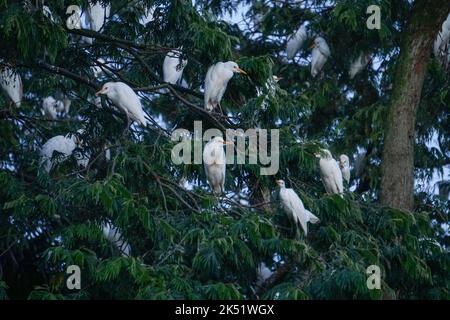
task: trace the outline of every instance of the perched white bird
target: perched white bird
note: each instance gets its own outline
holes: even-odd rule
[[[182,77],[183,71],[189,61],[186,59],[182,59],[182,50],[173,50],[168,52],[164,60],[163,67],[163,72],[164,82],[175,84],[179,83],[179,82]]]
[[[349,72],[349,76],[351,80],[352,79],[367,66],[371,59],[370,55],[362,53],[361,53],[358,58],[353,61],[350,66]]]
[[[287,59],[289,60],[293,59],[296,54],[306,40],[307,38],[307,22],[305,21],[298,29],[295,33],[291,35],[287,42],[286,49]]]
[[[339,167],[337,163],[333,158],[329,150],[324,149],[320,151],[322,152],[316,154],[316,157],[320,158],[319,164],[320,172],[325,189],[328,194],[343,194],[343,181],[342,174]]]
[[[66,115],[69,113],[72,100],[67,97],[68,96],[63,96],[62,100],[59,101],[62,101],[62,104],[57,104],[57,111]]]
[[[214,137],[206,144],[203,153],[203,157],[204,167],[208,182],[212,189],[215,194],[218,195],[222,194],[225,190],[226,161],[226,157],[225,152],[223,147],[227,144],[231,144],[232,142],[224,141],[222,137]]]
[[[58,101],[51,96],[49,96],[43,99],[42,107],[42,111],[44,115],[51,119],[56,119],[57,117],[57,113],[56,106],[58,102],[63,103],[60,101]]]
[[[257,270],[257,275],[256,286],[258,287],[262,287],[267,279],[268,279],[272,276],[273,272],[268,268],[264,262],[263,262],[259,264]]]
[[[347,183],[347,185],[350,181],[350,171],[349,158],[347,155],[343,154],[339,156],[339,166],[341,170],[343,178]]]
[[[276,182],[280,187],[280,193],[279,193],[282,206],[286,213],[291,216],[296,224],[300,223],[301,226],[306,236],[307,236],[307,223],[309,222],[315,224],[320,220],[313,214],[305,208],[303,203],[299,197],[292,188],[285,188],[285,182],[282,180],[277,180]]]
[[[106,239],[116,246],[122,254],[124,256],[130,256],[131,250],[131,248],[129,244],[124,240],[122,235],[118,227],[115,227],[110,221],[103,223],[101,227],[104,235]]]
[[[127,118],[136,121],[140,124],[145,127],[147,125],[147,121],[139,99],[135,92],[126,84],[122,82],[109,82],[104,84],[101,90],[96,93],[96,95],[104,94],[119,108],[126,114]]]
[[[63,116],[68,114],[70,109],[71,101],[70,99],[63,95],[59,95],[60,97],[59,99],[55,99],[53,96],[49,96],[43,99],[42,108],[42,113],[51,119],[57,119],[58,115]]]
[[[41,154],[40,164],[44,169],[45,171],[50,172],[54,165],[62,162],[72,155],[73,151],[78,147],[82,147],[82,142],[79,137],[75,134],[69,134],[65,136],[60,135],[50,138],[42,147],[40,154]],[[77,157],[77,162],[79,166],[85,167],[87,164],[85,157]],[[54,151],[56,151],[62,154],[63,156],[52,159]],[[77,133],[80,134],[80,131]]]
[[[330,50],[328,45],[324,38],[320,37],[316,37],[312,45],[311,46],[312,50],[311,73],[312,76],[315,77],[319,74],[330,55]]]
[[[90,2],[89,0],[89,5],[87,9],[87,20],[90,26],[90,29],[97,32],[101,30],[110,14],[111,6],[108,4],[105,6],[102,5],[101,1],[96,1],[94,5],[91,0]]]
[[[220,103],[223,96],[227,87],[229,80],[233,77],[234,73],[240,73],[245,75],[247,74],[244,70],[240,69],[236,62],[231,61],[226,62],[219,62],[213,65],[208,69],[205,80],[205,92],[204,97],[205,109],[209,111],[213,111],[217,106],[220,108]]]
[[[19,108],[23,97],[23,88],[22,81],[20,75],[8,66],[4,66],[0,71],[0,85],[7,95],[16,106]]]
[[[434,43],[433,50],[435,57],[447,64],[450,62],[450,60],[448,60],[450,51],[450,14],[449,14],[444,22],[443,21],[442,27],[436,38]]]

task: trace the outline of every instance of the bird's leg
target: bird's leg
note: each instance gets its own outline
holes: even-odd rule
[[[221,114],[224,114],[222,109],[220,103],[217,103],[217,105]]]

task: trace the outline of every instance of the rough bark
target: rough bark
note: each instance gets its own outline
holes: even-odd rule
[[[433,1],[419,0],[414,3],[409,21],[403,34],[394,80],[388,115],[383,154],[381,182],[381,203],[387,206],[410,211],[414,210],[414,154],[415,134],[416,112],[420,101],[421,93],[428,63],[431,56],[432,45],[449,11],[448,0],[439,0]]]

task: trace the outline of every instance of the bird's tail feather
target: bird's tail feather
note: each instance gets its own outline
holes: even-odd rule
[[[307,214],[308,212],[309,218],[309,222],[313,224],[320,222],[320,219],[312,213],[310,211],[306,210]]]

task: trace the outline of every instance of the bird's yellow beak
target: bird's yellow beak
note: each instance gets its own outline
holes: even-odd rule
[[[226,141],[226,140],[222,143],[225,145],[233,145],[233,142],[229,141]]]
[[[276,180],[276,184],[279,185],[281,184],[281,180]]]
[[[313,42],[310,46],[309,48],[312,49],[316,47],[316,44]]]
[[[97,96],[98,96],[102,94],[103,94],[103,88],[94,94]]]
[[[237,72],[242,74],[247,75],[247,73],[245,71],[238,67],[237,70]]]

